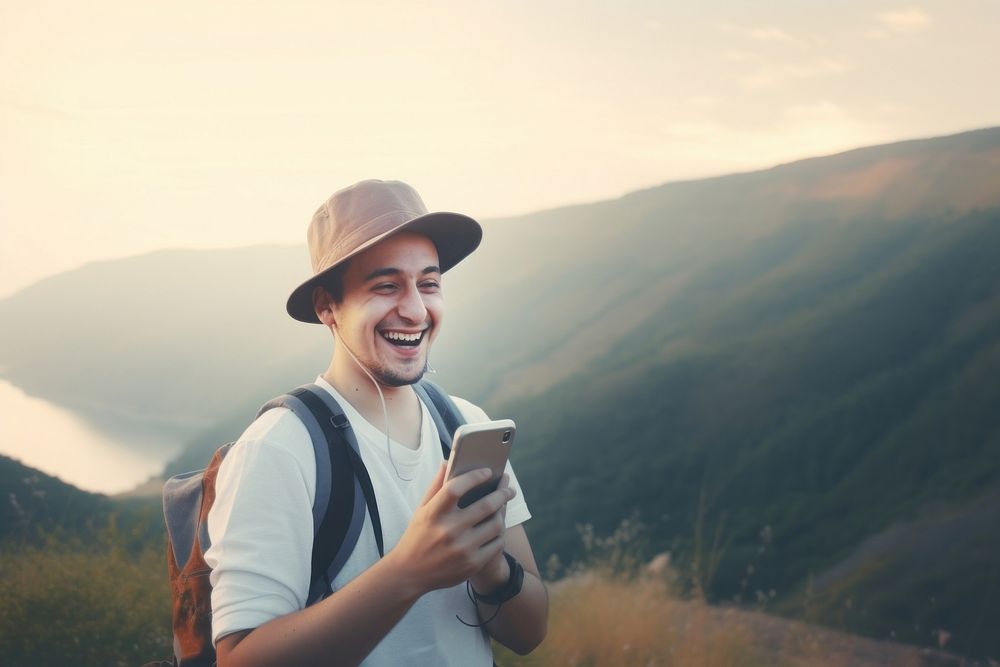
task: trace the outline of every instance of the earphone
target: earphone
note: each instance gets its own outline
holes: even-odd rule
[[[373,376],[364,365],[360,362],[340,335],[335,320],[332,326],[345,350],[358,366],[373,383],[378,393],[383,412],[387,451],[392,466],[398,478],[403,481],[412,481],[413,478],[403,477],[398,468],[395,459],[392,454],[392,448],[387,407],[381,387],[377,380]]]

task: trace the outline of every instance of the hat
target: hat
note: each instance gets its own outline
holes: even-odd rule
[[[294,289],[287,302],[286,310],[294,319],[308,323],[319,323],[312,301],[314,288],[323,283],[333,269],[392,234],[403,230],[427,235],[437,247],[440,270],[445,273],[477,248],[482,238],[482,229],[478,222],[465,215],[448,212],[429,212],[417,192],[410,186],[399,181],[365,180],[334,193],[314,214],[307,232],[308,244],[314,276]]]

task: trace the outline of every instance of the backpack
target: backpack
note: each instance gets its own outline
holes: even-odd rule
[[[316,460],[317,482],[313,509],[314,535],[307,607],[328,596],[333,581],[354,549],[364,525],[366,513],[370,516],[379,554],[384,557],[383,538],[376,500],[370,477],[362,461],[357,440],[343,411],[329,392],[315,385],[304,385],[266,403],[257,413],[257,417],[275,407],[287,407],[304,423],[310,435]],[[218,449],[205,469],[176,475],[164,483],[163,506],[168,538],[167,557],[173,609],[173,661],[148,663],[144,666],[213,667],[216,659],[211,630],[211,570],[203,558],[210,545],[206,519],[215,499],[215,483],[221,463],[234,443],[228,443]],[[448,458],[454,432],[465,420],[448,395],[433,383],[423,380],[413,386],[437,426],[444,457]]]

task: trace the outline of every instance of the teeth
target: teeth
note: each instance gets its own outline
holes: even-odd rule
[[[393,332],[383,332],[383,336],[391,340],[395,340],[411,342],[419,340],[424,332],[409,334],[397,332]]]

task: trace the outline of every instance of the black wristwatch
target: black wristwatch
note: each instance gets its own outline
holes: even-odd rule
[[[522,588],[524,573],[523,567],[513,556],[504,551],[504,556],[510,568],[510,575],[506,583],[499,588],[488,594],[482,594],[471,588],[476,601],[492,605],[499,605],[509,600],[519,594]]]

